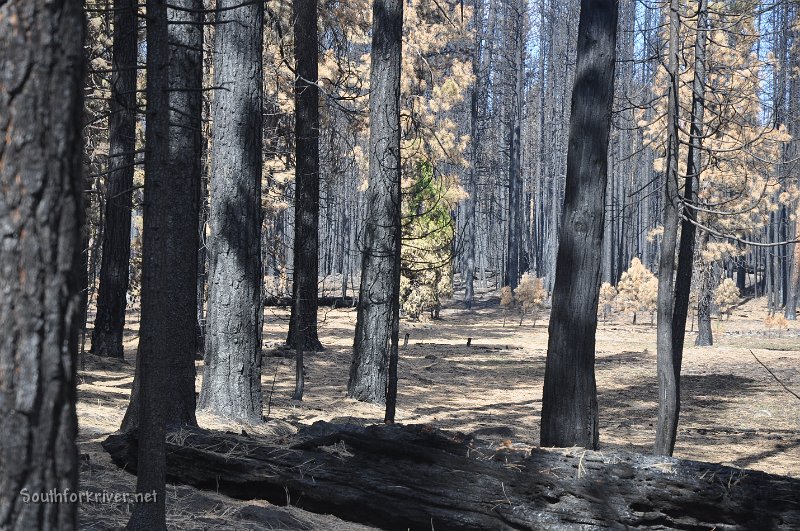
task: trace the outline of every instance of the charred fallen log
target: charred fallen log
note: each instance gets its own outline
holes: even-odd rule
[[[262,498],[276,504],[290,504],[315,512],[333,514],[344,519],[390,529],[570,529],[581,528],[776,529],[800,529],[800,480],[706,463],[620,452],[598,452],[579,449],[521,449],[485,446],[485,440],[419,426],[373,426],[367,428],[318,422],[287,440],[270,440],[244,435],[189,429],[169,433],[167,448],[168,477],[172,481],[219,491],[232,497],[245,499]],[[119,466],[136,471],[136,432],[112,435],[102,444]]]

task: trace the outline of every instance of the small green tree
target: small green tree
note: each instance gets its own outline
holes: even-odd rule
[[[445,184],[436,175],[430,162],[419,162],[415,167],[408,190],[404,195],[402,233],[400,301],[404,312],[410,319],[417,319],[428,309],[433,317],[437,317],[441,304],[441,298],[452,296],[452,245],[454,237],[454,223],[450,213],[450,202]]]

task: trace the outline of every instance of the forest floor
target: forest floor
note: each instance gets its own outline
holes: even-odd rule
[[[400,349],[397,422],[465,432],[497,426],[511,427],[513,435],[501,444],[537,444],[539,436],[539,420],[547,341],[547,321],[526,319],[520,327],[518,315],[501,308],[496,292],[484,292],[471,312],[454,300],[436,321],[401,322],[401,344],[408,333],[408,344]],[[790,322],[781,330],[765,328],[765,299],[750,300],[736,308],[729,320],[713,320],[714,347],[686,347],[682,373],[682,406],[675,457],[719,463],[800,478],[800,405],[751,354],[751,350],[787,387],[800,394],[800,321]],[[346,389],[356,310],[321,308],[319,334],[326,351],[306,354],[306,388],[302,403],[290,399],[294,386],[294,362],[290,352],[281,349],[288,326],[288,311],[280,308],[266,308],[265,353],[262,377],[267,424],[258,431],[265,433],[292,431],[296,426],[320,420],[369,424],[383,421],[383,409],[346,398]],[[655,329],[646,313],[638,316],[641,324],[631,324],[631,315],[616,314],[598,327],[596,371],[600,414],[600,450],[623,449],[649,453],[654,439],[657,404]],[[138,326],[135,312],[130,313],[125,345],[126,361],[106,360],[86,354],[79,372],[78,407],[82,461],[81,489],[134,492],[135,477],[116,468],[98,443],[118,428],[126,408],[133,378]],[[173,529],[368,529],[330,516],[312,514],[293,507],[276,507],[262,501],[241,501],[183,486],[168,486],[168,525]],[[125,525],[129,509],[126,504],[83,505],[80,510],[81,529],[107,529]],[[235,430],[240,428],[200,414],[200,427]],[[202,376],[202,362],[198,362],[198,387]],[[687,333],[687,344],[692,344],[695,333]]]

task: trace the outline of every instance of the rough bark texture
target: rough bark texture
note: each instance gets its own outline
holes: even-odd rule
[[[143,211],[143,231],[140,339],[134,387],[129,408],[123,421],[123,428],[132,429],[137,425],[143,433],[138,450],[138,460],[146,464],[141,468],[137,481],[137,493],[156,492],[156,502],[135,504],[127,529],[140,530],[166,530],[165,517],[165,459],[164,448],[167,384],[171,371],[178,368],[173,333],[182,338],[182,330],[173,326],[171,293],[172,267],[184,257],[174,254],[170,246],[174,241],[174,222],[171,218],[172,201],[181,191],[171,179],[168,173],[169,141],[169,53],[166,3],[162,0],[148,0],[146,4],[147,64],[145,163],[145,181]]]
[[[678,0],[671,0],[669,11],[669,47],[668,72],[670,80],[667,115],[668,129],[666,165],[664,190],[663,233],[658,273],[657,320],[657,365],[659,409],[654,450],[657,455],[672,455],[675,442],[680,406],[680,395],[673,357],[673,316],[675,304],[674,281],[676,249],[680,210],[678,183],[678,101],[679,29],[680,25]]]
[[[797,320],[798,293],[800,292],[800,244],[793,243],[789,246],[792,250],[792,258],[789,275],[789,281],[787,289],[787,301],[784,314],[786,319],[791,320]],[[793,227],[793,238],[800,238],[800,218],[796,218]]]
[[[298,302],[292,305],[287,345],[313,351],[322,350],[317,331],[318,285],[319,163],[319,107],[317,82],[318,72],[317,0],[294,0],[295,22],[294,26],[296,69],[295,92],[295,130],[296,152],[295,183],[295,220],[293,298]]]
[[[398,348],[399,321],[401,164],[400,157],[400,122],[399,107],[403,0],[373,0],[373,15],[369,110],[370,120],[369,183],[365,194],[366,216],[362,242],[362,268],[354,346],[348,386],[348,395],[359,400],[375,403],[386,403],[392,379],[390,372],[392,363],[396,364]]]
[[[515,84],[514,88],[510,127],[508,193],[508,219],[506,269],[505,273],[504,284],[513,288],[518,286],[520,278],[520,253],[524,212],[522,208],[521,138],[522,111],[524,96],[524,33],[523,14],[521,13],[516,25],[515,38],[515,62],[514,66]]]
[[[78,347],[80,236],[82,217],[81,139],[84,23],[80,1],[11,0],[0,4],[0,198],[0,529],[26,531],[36,529],[70,530],[76,528],[76,505],[72,503],[25,503],[23,488],[32,495],[52,490],[77,489],[78,464],[75,378]]]
[[[246,422],[260,422],[262,417],[261,370],[261,304],[261,261],[260,244],[261,212],[263,72],[262,57],[263,6],[260,2],[243,3],[239,0],[219,0],[214,43],[214,86],[226,88],[215,93],[213,102],[210,234],[208,244],[209,272],[209,294],[207,310],[207,336],[204,374],[199,406],[214,413]]]
[[[340,426],[319,422],[288,440],[272,441],[241,435],[216,433],[193,429],[176,433],[166,447],[170,479],[241,498],[260,497],[276,504],[286,504],[388,529],[408,530],[653,528],[700,529],[795,529],[800,523],[800,480],[712,464],[620,452],[597,452],[578,449],[557,450],[497,447],[497,443],[512,430],[497,429],[493,435],[446,433],[424,426]],[[132,435],[113,435],[102,444],[117,464],[127,470],[136,470],[136,442]]]
[[[109,163],[106,193],[101,265],[100,269],[96,316],[92,336],[91,352],[99,356],[123,358],[124,353],[122,345],[129,274],[131,235],[131,206],[134,171],[135,143],[137,56],[137,0],[114,0],[114,21],[109,128]]]
[[[160,310],[169,327],[161,356],[169,356],[169,382],[163,398],[164,418],[168,425],[196,424],[195,366],[194,362],[197,350],[197,260],[202,141],[201,137],[202,35],[202,0],[171,0],[167,15],[168,63],[160,73],[166,76],[168,111],[154,110],[168,113],[168,138],[164,160],[151,163],[147,179],[155,172],[164,172],[154,176],[156,194],[164,201],[157,212],[144,210],[160,218],[157,222],[163,244],[156,252],[165,252],[170,255],[164,259],[162,274],[169,276],[169,280],[160,280],[159,289],[163,294],[161,301],[167,308]],[[141,368],[138,363],[130,402],[121,429],[129,430],[137,426],[141,404]]]
[[[700,174],[702,170],[701,161],[705,106],[705,89],[706,81],[705,68],[707,0],[700,0],[697,8],[696,39],[694,50],[694,71],[692,91],[692,103],[690,123],[690,140],[687,152],[687,170],[684,180],[683,201],[690,206],[682,209],[682,216],[675,289],[675,304],[673,312],[672,333],[672,345],[675,375],[676,381],[680,382],[680,372],[681,368],[694,265],[696,227],[694,223],[697,217],[691,205],[696,202]]]
[[[479,97],[481,85],[481,74],[480,70],[482,49],[481,26],[483,19],[483,0],[476,0],[474,7],[473,20],[473,29],[475,33],[472,63],[472,71],[474,79],[470,97],[470,165],[466,190],[469,195],[464,204],[464,256],[465,260],[464,279],[465,291],[464,298],[465,308],[472,309],[474,297],[474,281],[476,269],[475,261],[476,255],[476,216],[480,131],[478,116],[479,112]]]
[[[713,264],[702,259],[699,273],[700,279],[698,290],[698,301],[697,305],[698,321],[698,332],[695,342],[695,346],[709,346],[713,345],[713,334],[711,324],[711,316],[713,292],[712,288],[714,281]],[[704,247],[708,241],[708,234],[706,233],[700,238]]]
[[[541,442],[543,446],[582,446],[596,449],[598,441],[597,397],[594,372],[595,342],[602,248],[605,192],[607,177],[607,157],[613,95],[618,4],[617,0],[582,0],[578,33],[578,55],[573,95],[565,195],[550,323],[542,409]]]

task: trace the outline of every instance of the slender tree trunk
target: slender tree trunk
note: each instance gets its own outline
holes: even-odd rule
[[[399,322],[400,249],[401,243],[400,211],[401,197],[400,119],[399,113],[403,0],[373,0],[373,15],[369,110],[370,116],[369,184],[365,193],[366,215],[362,245],[362,269],[353,355],[348,385],[348,396],[367,402],[387,404],[386,422],[393,422],[396,393]]]
[[[75,530],[78,505],[71,503],[30,503],[26,495],[77,488],[78,468],[76,401],[76,370],[79,330],[81,227],[83,222],[81,162],[82,147],[81,136],[84,63],[83,49],[84,29],[82,2],[70,0],[55,3],[42,0],[12,0],[0,3],[0,192],[0,291],[0,496],[0,530],[21,531],[40,529]]]
[[[295,22],[294,26],[296,67],[295,94],[295,129],[296,151],[295,186],[295,226],[293,282],[293,300],[297,301],[292,306],[287,344],[298,349],[316,351],[322,349],[317,330],[318,291],[319,174],[319,110],[317,80],[318,71],[317,0],[294,0]],[[302,335],[303,345],[297,342]]]
[[[677,237],[680,212],[678,181],[678,154],[679,150],[678,125],[679,106],[678,101],[678,68],[680,56],[679,44],[680,14],[679,0],[670,0],[669,17],[669,42],[668,73],[670,80],[667,115],[668,129],[667,150],[664,193],[663,230],[658,276],[657,347],[657,365],[659,406],[654,450],[657,455],[672,455],[675,442],[680,405],[679,390],[673,353],[673,319],[675,304],[674,280]]]
[[[542,407],[541,446],[581,446],[595,449],[598,444],[598,410],[594,370],[597,311],[600,282],[609,135],[613,97],[618,6],[618,0],[582,0],[579,25],[576,74],[572,100],[565,195],[552,304]]]
[[[210,234],[208,244],[209,266],[209,296],[207,314],[206,361],[199,405],[202,409],[243,422],[256,423],[262,420],[261,363],[261,260],[260,245],[261,213],[263,72],[262,65],[263,3],[243,3],[239,0],[218,0],[214,53],[215,86],[226,88],[215,93],[213,102]]]
[[[521,132],[522,110],[524,98],[524,36],[525,30],[523,21],[526,13],[525,2],[519,2],[514,4],[517,9],[516,15],[518,16],[514,34],[515,40],[515,61],[514,68],[515,82],[510,120],[511,124],[509,152],[508,203],[507,254],[506,260],[504,284],[515,288],[519,284],[520,276],[520,257],[522,222],[522,211]]]
[[[96,315],[92,337],[91,351],[97,355],[123,359],[123,336],[130,261],[132,192],[134,171],[135,133],[136,108],[137,24],[136,0],[114,0],[114,22],[109,129],[109,170],[105,208],[102,258],[100,272]]]
[[[467,189],[469,196],[465,202],[464,253],[466,264],[464,271],[465,294],[464,299],[466,309],[471,309],[474,301],[474,289],[476,242],[476,207],[478,199],[477,194],[478,189],[477,185],[480,139],[480,130],[478,121],[481,80],[482,34],[483,0],[476,0],[474,5],[473,24],[473,29],[475,33],[472,62],[473,83],[470,102],[470,145],[471,149],[470,158],[471,165],[468,176]]]
[[[702,140],[704,135],[705,87],[706,83],[705,62],[707,35],[706,21],[707,17],[707,0],[699,0],[697,15],[691,116],[689,145],[687,152],[687,171],[684,181],[684,200],[690,207],[683,209],[684,218],[681,223],[681,229],[675,289],[675,298],[672,327],[672,354],[676,385],[679,402],[680,375],[685,336],[685,327],[689,306],[694,263],[695,245],[695,228],[696,212],[690,205],[696,201],[700,175],[702,170],[701,161]]]
[[[140,343],[137,358],[136,383],[123,427],[127,422],[142,429],[137,455],[144,465],[137,471],[137,493],[156,492],[156,502],[135,504],[127,529],[135,530],[166,530],[165,515],[165,400],[168,377],[175,357],[171,349],[171,333],[176,332],[171,326],[169,284],[172,279],[171,267],[179,257],[171,253],[167,219],[171,208],[170,182],[167,167],[170,148],[168,77],[169,73],[168,20],[166,3],[162,0],[148,0],[146,5],[147,63],[145,178],[143,224],[143,246]]]
[[[137,370],[130,404],[123,423],[123,430],[140,428],[139,458],[148,464],[138,472],[137,493],[156,493],[155,502],[137,504],[128,523],[128,529],[165,530],[165,476],[164,441],[166,425],[195,425],[195,378],[197,283],[197,237],[201,159],[202,0],[173,0],[169,9],[163,1],[149,0],[147,4],[147,105],[142,282],[142,310]]]
[[[798,296],[800,291],[800,244],[793,243],[788,246],[790,261],[788,276],[787,295],[785,314],[786,319],[793,320],[797,319]],[[786,160],[794,160],[798,155],[798,133],[800,133],[800,80],[795,76],[790,76],[789,85],[789,114],[791,118],[789,126],[789,132],[792,136],[786,154]],[[795,221],[790,227],[790,235],[792,239],[800,238],[800,218],[796,214],[798,209],[795,204]],[[791,57],[791,68],[796,69],[800,68],[800,60],[795,52]],[[797,30],[793,30],[792,37],[796,42],[800,34]]]
[[[797,320],[797,314],[798,293],[800,286],[800,244],[794,243],[790,245],[792,257],[790,267],[789,278],[787,288],[787,300],[785,312],[785,318],[789,320]],[[792,233],[792,239],[797,238],[800,234],[800,217],[796,217],[794,227]]]
[[[199,202],[200,198],[202,139],[201,133],[202,101],[202,36],[203,0],[170,0],[168,11],[166,65],[155,64],[159,74],[167,77],[167,87],[157,89],[167,91],[166,108],[156,107],[152,112],[168,112],[166,159],[152,161],[145,180],[155,180],[155,190],[149,194],[164,202],[151,210],[145,199],[145,214],[156,217],[151,224],[156,226],[159,242],[150,248],[159,253],[168,253],[159,265],[158,275],[170,275],[169,281],[157,280],[158,299],[166,308],[159,308],[156,319],[169,321],[158,325],[168,327],[156,333],[169,340],[167,344],[147,347],[155,350],[168,374],[170,384],[163,388],[162,404],[164,421],[169,425],[196,425],[195,410],[195,360],[197,352],[197,300]],[[137,356],[137,368],[130,400],[121,428],[125,432],[138,426],[145,403],[142,399],[143,381],[142,366]],[[148,354],[140,340],[140,356],[145,362]],[[142,337],[144,333],[144,300],[142,310],[143,314]],[[148,119],[154,120],[148,109]],[[162,141],[160,136],[150,141]]]

